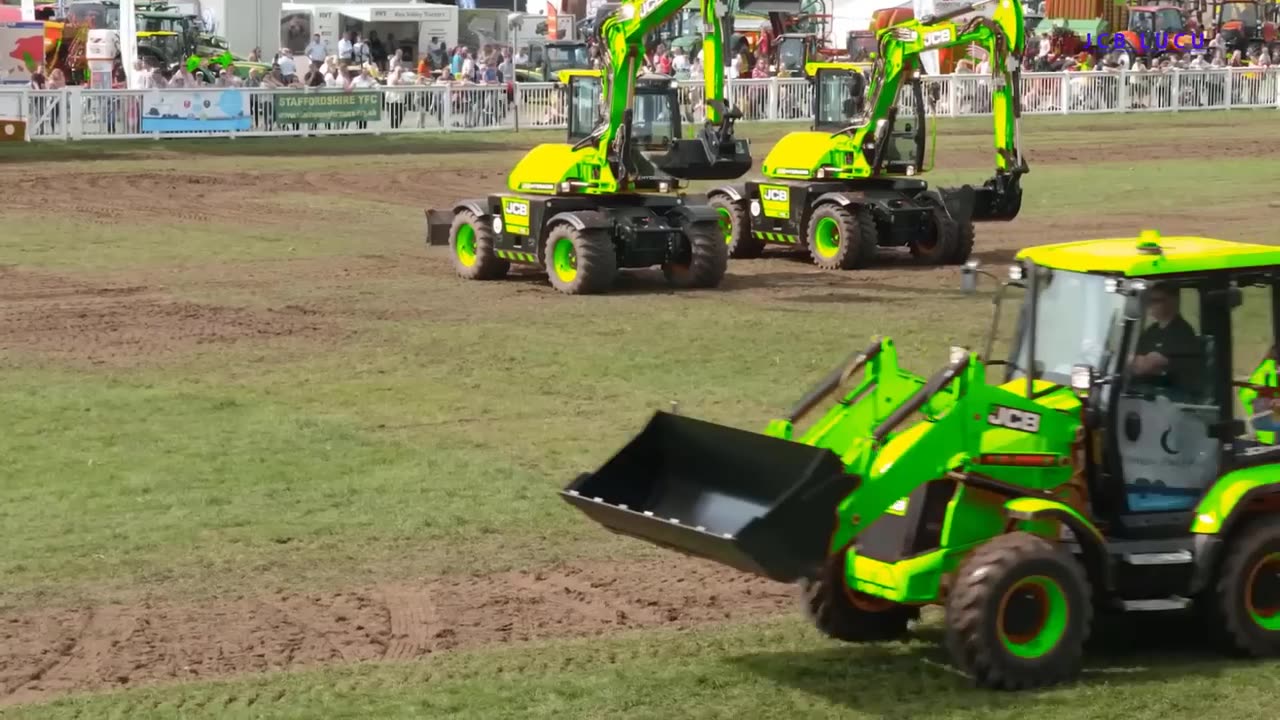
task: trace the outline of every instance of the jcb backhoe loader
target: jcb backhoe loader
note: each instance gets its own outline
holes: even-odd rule
[[[677,287],[711,287],[719,285],[727,267],[727,248],[719,234],[717,215],[700,196],[693,202],[681,192],[689,180],[721,180],[742,177],[753,165],[748,141],[734,137],[734,122],[742,113],[724,101],[723,33],[715,0],[702,0],[707,121],[695,138],[685,139],[681,135],[679,98],[675,82],[638,82],[646,35],[681,10],[686,0],[630,0],[601,7],[602,21],[596,24],[607,61],[603,79],[586,72],[569,73],[569,144],[545,144],[534,147],[510,173],[507,192],[455,203],[450,212],[427,210],[428,244],[451,246],[456,273],[467,279],[486,280],[504,277],[514,262],[545,268],[552,285],[565,294],[602,293],[611,287],[619,268],[661,266],[668,282]],[[600,97],[608,99],[605,121],[596,125]]]
[[[869,265],[879,247],[906,246],[918,261],[929,264],[961,264],[968,259],[974,243],[973,221],[1008,221],[1016,217],[1021,207],[1021,176],[1029,171],[1018,144],[1020,58],[1024,49],[1023,8],[1014,0],[980,0],[938,17],[911,19],[878,32],[879,51],[869,79],[849,68],[827,67],[816,69],[813,131],[786,134],[771,150],[760,167],[767,179],[711,189],[707,197],[721,215],[722,230],[732,258],[758,258],[768,243],[806,248],[818,266],[828,269],[852,269]],[[988,51],[992,72],[996,157],[996,174],[980,188],[930,189],[926,181],[913,177],[926,169],[926,99],[922,88],[920,54],[931,50],[974,44]],[[993,16],[975,16],[958,24],[950,19],[979,10],[995,2]],[[902,108],[899,95],[904,82],[910,90],[910,101]]]
[[[1008,355],[993,358],[995,323],[983,354],[952,347],[949,364],[929,377],[902,369],[894,341],[884,338],[854,353],[762,435],[660,411],[623,450],[561,491],[563,498],[608,529],[803,588],[804,608],[821,633],[851,643],[903,638],[923,605],[945,607],[947,640],[955,662],[981,686],[1012,689],[1053,684],[1075,676],[1096,615],[1196,608],[1225,646],[1258,656],[1280,656],[1280,446],[1260,434],[1256,413],[1275,421],[1280,395],[1269,358],[1252,376],[1235,379],[1232,368],[1251,366],[1280,336],[1280,248],[1150,233],[1141,238],[1059,243],[1020,251],[995,299],[997,320],[1006,290],[1025,296]],[[803,432],[797,424],[833,394],[837,402]],[[1246,400],[1274,399],[1264,414],[1234,399]],[[964,267],[968,290],[976,289],[976,261]]]

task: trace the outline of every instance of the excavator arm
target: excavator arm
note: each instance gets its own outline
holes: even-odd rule
[[[645,37],[682,10],[687,0],[627,0],[614,8],[606,5],[608,14],[598,25],[600,40],[606,54],[604,97],[608,105],[607,120],[592,137],[602,155],[607,158],[617,177],[620,188],[626,187],[634,172],[628,161],[631,155],[631,127],[637,79],[641,70]],[[726,9],[715,0],[700,0],[700,13],[703,24],[704,103],[706,108],[706,123],[696,139],[675,139],[668,154],[654,160],[659,169],[681,179],[727,179],[739,177],[750,168],[751,160],[745,141],[735,139],[733,125],[742,112],[729,106],[725,98],[724,55],[724,30],[720,19]]]

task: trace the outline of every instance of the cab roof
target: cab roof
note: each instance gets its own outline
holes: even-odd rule
[[[1091,240],[1051,244],[1025,248],[1017,254],[1016,259],[1051,268],[1072,271],[1121,275],[1132,277],[1280,266],[1280,247],[1191,236],[1162,237],[1154,231],[1145,231],[1137,238]]]

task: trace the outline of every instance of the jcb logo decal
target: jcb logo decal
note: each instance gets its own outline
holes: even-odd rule
[[[1038,414],[998,405],[993,405],[987,421],[991,425],[1033,434],[1039,432],[1041,416]]]
[[[506,201],[504,209],[507,214],[520,217],[528,217],[530,212],[528,203],[517,201]]]
[[[951,41],[952,35],[950,27],[931,32],[926,35],[924,45],[932,45]]]
[[[789,191],[781,188],[770,188],[763,191],[763,199],[767,201],[787,202],[789,199]]]

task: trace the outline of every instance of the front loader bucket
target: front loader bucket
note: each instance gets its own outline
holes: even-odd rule
[[[838,457],[829,450],[658,411],[642,432],[596,472],[582,475],[560,494],[605,528],[784,583],[813,575],[824,562],[834,527],[836,505],[857,487],[858,477],[846,474]]]
[[[432,246],[443,246],[448,244],[449,233],[454,217],[453,212],[448,212],[429,209],[425,211],[427,228],[427,245]]]

